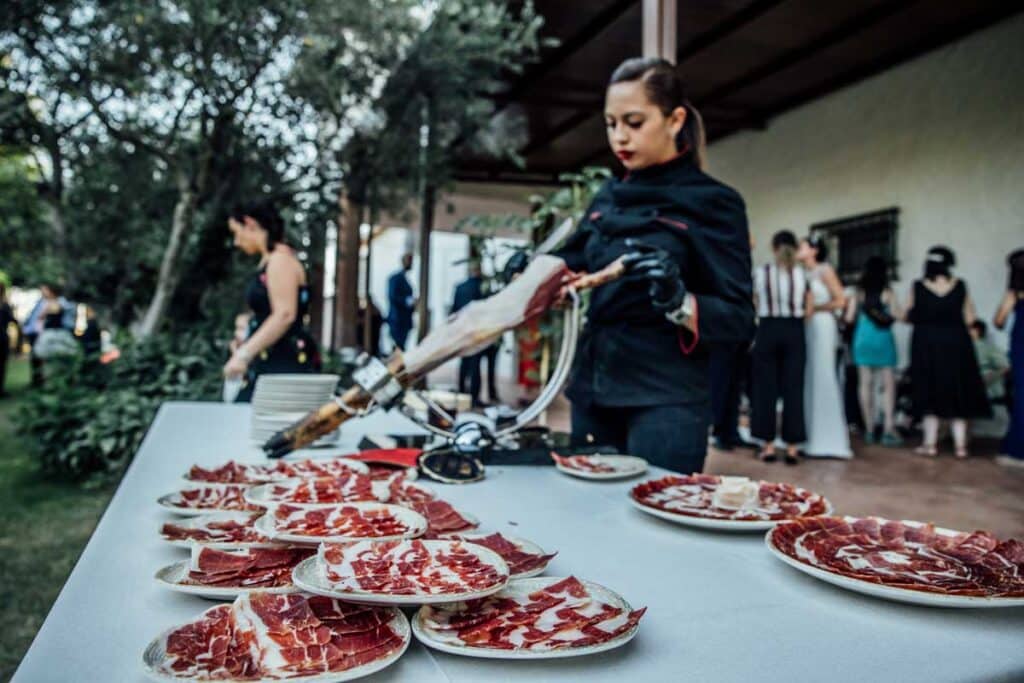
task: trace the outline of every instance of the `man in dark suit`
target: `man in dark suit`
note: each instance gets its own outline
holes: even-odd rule
[[[389,308],[387,319],[390,334],[396,346],[404,352],[408,336],[412,329],[414,308],[416,300],[406,274],[412,268],[413,258],[412,253],[406,253],[402,256],[401,269],[393,273],[389,278],[387,287]]]
[[[480,364],[483,352],[460,358],[459,370],[458,389],[460,393],[470,393],[474,407],[480,404],[481,380]],[[483,283],[479,263],[471,262],[468,269],[470,276],[455,288],[451,310],[453,315],[473,301],[485,298],[483,291]]]

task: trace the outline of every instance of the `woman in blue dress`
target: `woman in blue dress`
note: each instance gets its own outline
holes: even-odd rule
[[[1002,464],[1024,466],[1024,249],[1020,249],[1010,254],[1008,262],[1010,272],[1008,288],[993,321],[997,328],[1003,329],[1012,313],[1014,318],[1011,334],[1010,347],[1010,357],[1013,392],[1010,407],[1010,427],[1003,445],[1003,451],[1006,455],[997,459]]]
[[[852,346],[853,360],[858,369],[859,401],[866,428],[864,438],[867,444],[875,443],[875,422],[880,409],[883,417],[883,428],[880,443],[885,446],[896,447],[903,443],[894,428],[895,391],[894,371],[898,361],[892,325],[900,315],[895,294],[889,285],[887,263],[881,258],[876,256],[867,259],[855,294],[852,298],[845,317],[848,323],[856,322]],[[877,381],[882,384],[882,402],[880,407],[875,404]]]

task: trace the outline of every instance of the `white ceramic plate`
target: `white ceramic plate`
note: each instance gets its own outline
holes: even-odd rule
[[[311,506],[328,506],[337,505],[343,503],[293,503],[272,498],[272,488],[276,486],[297,484],[306,480],[299,478],[295,478],[254,486],[246,491],[244,495],[247,502],[263,507],[269,507],[280,504]],[[371,484],[372,493],[379,502],[386,502],[386,499],[381,499],[379,494],[380,488]],[[361,502],[374,502],[372,501],[357,501]]]
[[[774,545],[770,530],[765,536],[765,543],[774,556],[796,569],[815,578],[842,588],[867,595],[892,601],[932,607],[977,608],[1024,607],[1024,598],[1010,598],[948,595],[882,585],[846,576],[807,564],[785,553]],[[936,527],[935,531],[940,534],[955,535],[961,532]],[[906,525],[923,526],[920,522],[902,521]]]
[[[539,546],[531,541],[518,537],[501,534],[504,538],[518,546],[521,551],[532,554],[543,555],[548,554]],[[543,573],[547,568],[547,562],[543,565],[530,571],[511,575],[509,580],[515,580],[534,577]],[[493,535],[489,533],[471,532],[456,534],[452,536],[472,542],[474,538],[480,538]]]
[[[307,592],[357,603],[397,605],[417,605],[447,603],[486,597],[503,589],[508,582],[508,578],[484,590],[456,594],[431,595],[427,594],[395,595],[362,591],[337,591],[326,577],[326,570],[316,555],[299,563],[293,571],[293,581],[296,586]],[[482,546],[465,544],[465,548],[483,561],[495,567],[507,575],[508,567],[502,558],[496,553]],[[422,541],[429,547],[447,541]]]
[[[185,560],[164,567],[156,572],[154,577],[158,584],[162,586],[178,592],[199,596],[205,599],[231,601],[243,594],[253,591],[260,591],[277,594],[300,592],[298,588],[293,585],[280,587],[255,587],[250,589],[237,587],[208,586],[183,583],[189,572],[189,561]]]
[[[340,683],[357,679],[373,674],[391,665],[404,654],[411,640],[410,626],[405,616],[397,609],[391,609],[392,616],[389,627],[404,640],[400,648],[385,658],[357,667],[345,671],[294,677],[237,681],[218,679],[218,683],[279,683],[283,680],[289,683]],[[166,638],[176,627],[163,632],[148,645],[143,654],[143,662],[145,673],[150,680],[166,683],[181,683],[198,679],[177,677],[164,673],[158,669],[160,663],[165,658]]]
[[[411,509],[400,506],[373,502],[355,502],[328,505],[288,504],[294,507],[313,509],[337,506],[350,506],[362,510],[386,509],[410,529],[404,534],[373,538],[342,536],[311,536],[278,532],[274,526],[275,521],[273,515],[276,506],[269,507],[267,513],[256,521],[255,528],[274,540],[304,545],[317,545],[322,542],[340,542],[362,540],[376,540],[380,541],[406,539],[420,536],[426,531],[428,524],[424,517]]]
[[[433,649],[452,654],[478,658],[531,660],[565,658],[589,655],[614,649],[623,646],[635,637],[639,629],[639,625],[627,632],[611,640],[592,646],[541,651],[519,650],[507,650],[457,645],[441,641],[432,630],[423,623],[423,611],[419,610],[412,620],[412,630],[417,639],[423,644]],[[513,581],[497,595],[524,596],[560,581],[566,577],[541,577]],[[632,608],[622,596],[598,584],[587,581],[581,581],[593,595],[603,602],[632,612]]]
[[[616,472],[594,472],[579,470],[564,466],[556,461],[554,466],[562,473],[575,477],[590,480],[616,480],[633,477],[645,473],[648,466],[647,461],[639,457],[627,455],[590,455],[589,458],[600,464],[616,467]]]
[[[217,549],[259,547],[278,547],[286,544],[279,543],[268,540],[264,542],[206,542],[189,539],[168,539],[161,534],[161,539],[174,546],[188,549],[194,544]],[[254,512],[219,512],[215,511],[201,516],[194,516],[187,519],[175,520],[175,525],[187,528],[197,528],[203,526],[208,522],[214,519],[244,522]]]
[[[385,480],[374,480],[372,485],[375,496],[382,502],[388,502],[390,496],[389,481]],[[431,500],[437,499],[437,494],[433,489],[419,484],[414,484],[407,479],[403,481],[403,485],[420,491],[429,495]]]
[[[790,519],[774,520],[738,520],[707,518],[680,514],[645,505],[637,501],[633,497],[629,496],[630,503],[639,510],[656,517],[682,525],[718,531],[741,532],[762,532],[773,528],[779,523],[790,521]],[[833,508],[830,502],[825,500],[826,510],[819,516],[828,516],[832,514]]]
[[[300,453],[294,457],[285,459],[280,462],[294,465],[296,462],[308,460],[321,463],[337,460],[344,460],[348,469],[363,474],[369,474],[369,468],[364,462],[348,458],[342,455],[334,455],[322,457],[312,456],[308,453]],[[202,481],[189,479],[187,472],[182,478],[187,488],[197,488],[208,485],[213,486],[235,485],[246,486],[255,486],[270,483],[277,483],[294,478],[304,478],[302,477],[288,477],[252,484],[235,484],[209,483]],[[216,466],[212,466],[208,469],[212,469]],[[334,435],[340,433],[336,431]]]
[[[182,507],[175,505],[171,502],[180,491],[165,494],[157,499],[157,503],[164,508],[180,516],[187,517],[194,517],[214,513],[251,512],[258,512],[258,510],[242,510],[219,508],[194,508]],[[196,482],[192,482],[182,490],[187,490],[207,488],[221,488],[229,486],[248,488],[249,485]]]

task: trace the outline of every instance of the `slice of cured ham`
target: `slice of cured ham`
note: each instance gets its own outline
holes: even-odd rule
[[[427,488],[410,482],[405,479],[404,473],[399,472],[394,474],[388,479],[383,482],[378,482],[377,487],[382,485],[386,491],[384,497],[386,502],[402,505],[410,506],[415,503],[423,503],[437,499],[436,493]]]
[[[494,533],[486,536],[459,537],[460,540],[483,546],[497,553],[506,562],[513,577],[530,572],[546,566],[557,553],[543,554],[533,553],[525,551],[522,546],[498,533]]]
[[[221,514],[202,515],[181,523],[165,523],[160,530],[164,539],[170,541],[184,541],[191,540],[200,543],[270,543],[271,539],[255,528],[254,523],[263,513],[234,513],[229,515]]]
[[[354,472],[343,472],[337,476],[303,479],[296,479],[264,485],[261,502],[275,503],[284,502],[288,503],[311,504],[339,503],[377,500],[373,488],[373,482],[368,476]]]
[[[672,475],[638,484],[631,491],[631,497],[640,504],[677,514],[714,519],[750,521],[779,520],[822,515],[828,513],[830,506],[825,498],[812,492],[785,483],[757,482],[757,494],[751,498],[749,503],[737,508],[730,505],[721,508],[716,502],[716,493],[725,479],[728,484],[732,478],[726,478],[715,475],[695,474],[687,476]]]
[[[771,531],[770,540],[778,550],[803,563],[843,576],[892,587],[951,595],[989,597],[1024,597],[1024,543],[1015,539],[1002,541],[984,530],[971,533],[937,530],[933,525],[876,518],[824,517],[787,522]]]
[[[508,568],[497,556],[491,561],[467,544],[457,541],[409,541],[370,542],[366,541],[339,544],[323,543],[318,550],[318,559],[332,588],[340,592],[361,592],[390,595],[456,595],[476,592],[503,585],[508,580]]]
[[[454,533],[469,531],[475,529],[479,526],[479,522],[466,516],[458,511],[450,504],[443,500],[436,499],[432,500],[411,500],[403,504],[417,512],[427,519],[428,526],[425,537],[430,538],[435,538]]]
[[[300,676],[345,671],[390,657],[404,646],[406,639],[393,628],[394,620],[402,617],[389,609],[350,605],[329,598],[271,594],[257,591],[240,597],[233,603],[208,610],[197,620],[171,631],[164,641],[164,655],[155,668],[161,673],[184,679],[209,681],[226,680],[288,679]]]
[[[629,632],[637,626],[646,609],[632,610],[607,602],[591,592],[585,584],[574,577],[567,577],[526,595],[518,595],[512,587],[487,598],[434,606],[424,606],[420,612],[421,623],[435,639],[448,644],[491,649],[542,651],[590,646],[609,641]]]
[[[239,550],[218,550],[194,545],[189,566],[189,572],[181,582],[185,585],[198,585],[219,587],[258,588],[292,586],[291,572],[297,564],[315,553],[315,549],[290,547],[278,548],[254,548]]]
[[[378,538],[399,536],[407,534],[416,535],[416,530],[395,512],[404,510],[383,505],[368,505],[345,504],[311,507],[282,504],[267,512],[271,517],[274,531],[278,534],[314,538],[344,537],[351,538]]]
[[[215,486],[204,486],[181,490],[162,499],[165,505],[184,510],[214,510],[237,511],[259,511],[260,508],[245,501],[244,493],[249,487],[244,485],[217,485]]]
[[[567,469],[569,469],[592,473],[613,473],[617,471],[615,467],[587,455],[565,456],[552,452],[551,457],[557,464]]]
[[[297,478],[310,478],[339,476],[349,472],[366,473],[368,468],[363,463],[345,458],[334,458],[319,460],[310,459],[295,461],[280,461],[271,465],[245,464],[229,461],[223,465],[212,468],[204,468],[196,465],[191,468],[185,477],[190,480],[211,483],[244,484],[260,484]]]

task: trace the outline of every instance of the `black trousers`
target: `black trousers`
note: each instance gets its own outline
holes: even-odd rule
[[[691,404],[677,404],[643,407],[612,407],[592,405],[585,408],[573,403],[571,412],[572,426],[571,446],[610,446],[619,452],[644,458],[652,465],[687,474],[702,472],[706,455],[709,406],[705,403]]]
[[[487,363],[487,369],[486,374],[487,384],[488,400],[492,403],[500,403],[500,398],[497,391],[496,374],[496,368],[498,356],[500,349],[500,342],[497,342],[481,352],[481,365],[485,359]]]
[[[783,405],[782,428],[781,434],[783,441],[792,445],[806,440],[804,416],[804,369],[806,356],[804,320],[796,318],[761,318],[752,351],[752,369],[753,397],[751,431],[754,437],[769,442],[775,439],[777,434],[777,401],[781,396]]]
[[[749,364],[748,344],[730,344],[713,347],[710,356],[709,372],[712,414],[713,418],[713,431],[716,438],[725,443],[736,443],[741,440],[738,432],[739,410],[742,384],[747,380]]]
[[[480,403],[481,383],[481,370],[480,368],[482,353],[478,353],[470,356],[465,356],[460,358],[458,376],[458,389],[460,393],[469,393],[472,399],[474,405]]]

